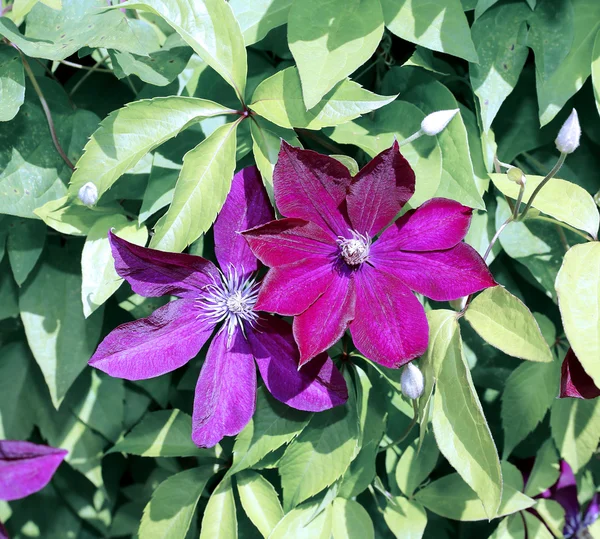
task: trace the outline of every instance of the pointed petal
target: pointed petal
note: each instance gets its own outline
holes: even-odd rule
[[[243,234],[256,257],[269,267],[275,267],[293,263],[303,259],[315,256],[324,257],[335,257],[338,251],[338,246],[328,233],[313,223],[298,219],[287,218],[285,219],[277,220],[247,231]]]
[[[356,274],[356,300],[355,317],[350,326],[353,341],[358,350],[366,357],[389,368],[396,368],[423,354],[427,350],[428,340],[428,325],[423,306],[403,283],[394,276],[364,264]]]
[[[69,451],[23,441],[0,440],[0,500],[10,501],[23,498],[44,488],[49,482],[58,467]]]
[[[415,189],[415,175],[407,160],[401,154],[396,140],[392,147],[380,153],[367,164],[354,178],[347,199],[348,214],[353,228],[360,233],[372,237],[393,220],[398,213],[414,193]]]
[[[600,396],[600,390],[594,383],[591,377],[585,371],[571,347],[569,349],[562,363],[561,374],[560,393],[559,398],[568,398],[566,397],[585,399],[592,399]]]
[[[172,295],[188,298],[198,296],[198,290],[205,286],[214,282],[219,282],[219,272],[213,263],[203,258],[186,254],[164,252],[135,245],[117,236],[109,230],[109,237],[116,270],[119,275],[129,282],[134,292],[146,297],[157,297],[165,295]]]
[[[231,188],[223,207],[216,220],[213,228],[214,234],[215,254],[220,266],[224,271],[230,266],[235,267],[240,275],[247,276],[258,269],[258,262],[240,232],[266,223],[274,219],[274,213],[263,184],[258,170],[254,165],[243,169],[234,176]]]
[[[343,335],[349,323],[354,317],[355,294],[354,287],[354,281],[349,271],[345,273],[339,272],[332,274],[329,287],[309,308],[294,318],[293,327],[294,336],[300,351],[300,366],[304,364],[336,343]]]
[[[257,330],[248,331],[249,342],[262,377],[266,386],[274,397],[296,409],[315,412],[325,410],[344,403],[349,398],[345,380],[332,361],[325,353],[319,355],[298,371],[299,354],[297,346],[293,338],[292,328],[288,323],[274,317],[264,317],[260,322]]]
[[[600,515],[600,493],[596,492],[593,496],[586,510],[585,510],[583,522],[584,526],[587,527],[591,526],[598,518]]]
[[[560,465],[560,474],[557,483],[551,489],[551,498],[558,502],[564,508],[566,513],[565,517],[567,522],[571,518],[579,518],[580,507],[577,496],[577,485],[575,477],[570,466],[565,460],[561,460]]]
[[[411,289],[437,301],[447,301],[460,298],[489,287],[497,285],[487,266],[479,254],[471,247],[464,243],[459,243],[453,248],[441,251],[421,252],[411,252],[401,251],[394,253],[390,252],[382,253],[377,252],[372,254],[371,259],[373,265],[395,276]]]
[[[351,177],[347,168],[335,159],[313,151],[296,148],[282,141],[277,164],[274,168],[273,181],[275,198],[278,209],[284,216],[303,219],[314,223],[330,233],[333,239],[346,233],[349,227],[344,208],[346,194],[351,182]]]
[[[184,365],[198,353],[211,334],[214,326],[197,317],[198,312],[192,299],[179,299],[171,302],[158,309],[149,317],[122,324],[112,331],[100,344],[89,362],[90,365],[114,377],[135,380],[152,378],[172,371]]]
[[[196,387],[192,423],[192,438],[195,444],[201,447],[213,447],[225,436],[232,436],[240,433],[250,420],[255,410],[256,390],[256,370],[251,350],[241,331],[234,331],[229,344],[227,331],[223,329],[216,334],[211,344]]]
[[[409,251],[422,251],[445,250],[453,247],[464,239],[470,225],[472,214],[472,209],[452,200],[441,198],[436,198],[428,201],[415,210],[409,211],[399,219],[390,227],[384,231],[373,247],[377,252],[396,251],[400,250]]]

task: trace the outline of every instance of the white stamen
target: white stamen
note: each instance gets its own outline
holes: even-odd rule
[[[366,261],[368,258],[370,250],[371,241],[369,237],[352,230],[351,233],[353,238],[346,238],[341,236],[340,235],[336,241],[340,248],[340,252],[341,256],[346,263],[351,266],[356,266]]]

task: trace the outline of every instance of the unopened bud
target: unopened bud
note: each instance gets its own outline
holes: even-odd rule
[[[91,206],[95,205],[98,200],[98,191],[96,186],[93,182],[88,182],[79,189],[78,193],[78,197],[82,203],[87,206]]]
[[[450,110],[443,110],[434,112],[425,117],[421,124],[421,129],[423,133],[430,136],[434,136],[442,131],[459,111],[459,109],[454,109]]]
[[[411,362],[404,367],[401,377],[401,390],[403,395],[411,399],[417,399],[422,395],[424,388],[424,377],[418,367]]]
[[[557,149],[562,153],[569,154],[576,150],[580,143],[581,130],[578,118],[578,114],[574,108],[571,113],[561,128],[555,141]]]
[[[521,184],[524,175],[521,169],[516,167],[511,167],[507,172],[507,176],[509,180],[519,184]]]

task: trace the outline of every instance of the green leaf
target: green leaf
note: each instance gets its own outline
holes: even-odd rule
[[[149,413],[120,441],[110,449],[109,453],[119,452],[147,457],[172,457],[201,456],[215,452],[200,449],[191,441],[192,421],[190,416],[179,410],[173,410],[163,410]]]
[[[238,491],[243,508],[247,515],[263,536],[267,538],[284,515],[277,493],[271,484],[262,476],[256,472],[248,470],[244,470],[236,474],[237,485]]]
[[[386,499],[386,505],[383,514],[386,523],[389,528],[394,534],[396,538],[403,539],[422,539],[427,523],[427,515],[425,510],[421,504],[416,501],[407,499],[400,496],[395,496],[392,501]]]
[[[474,299],[466,310],[465,318],[473,328],[485,341],[509,355],[523,359],[540,362],[552,362],[553,356],[536,320],[526,305],[500,285],[485,290]]]
[[[556,280],[556,291],[558,295],[560,311],[565,331],[570,344],[586,372],[594,381],[596,385],[600,385],[600,364],[597,360],[600,356],[600,303],[600,281],[597,277],[600,273],[600,242],[590,242],[584,244],[573,246],[566,254]]]
[[[185,537],[193,518],[196,506],[208,480],[213,476],[212,466],[201,466],[200,467],[182,471],[170,477],[159,485],[153,494],[152,498],[145,508],[138,533],[140,537],[151,537],[155,539],[179,539]]]
[[[235,502],[231,480],[227,475],[213,492],[205,509],[201,527],[200,539],[237,539],[238,535],[238,531]]]
[[[268,539],[305,539],[309,537],[312,539],[331,539],[332,527],[333,512],[332,505],[328,505],[322,512],[315,517],[314,514],[319,502],[309,502],[301,505],[288,512],[275,528]]]
[[[373,523],[370,516],[363,506],[355,501],[342,498],[337,498],[333,501],[332,508],[332,535],[333,539],[375,539],[375,533]]]
[[[478,57],[473,44],[468,23],[461,4],[460,0],[447,0],[443,3],[421,2],[417,0],[382,0],[382,5],[386,27],[397,36],[432,50],[442,52],[463,58],[471,62],[478,62]]]
[[[198,0],[194,2],[187,0],[128,0],[122,7],[137,9],[150,12],[163,18],[194,50],[197,54],[232,86],[241,102],[244,98],[247,72],[247,60],[244,40],[239,26],[228,3],[224,0]]]
[[[542,493],[556,483],[560,474],[559,458],[552,439],[548,439],[543,444],[536,454],[534,465],[526,485],[525,494],[531,497],[535,497]]]
[[[433,435],[429,434],[425,438],[420,448],[418,439],[416,440],[404,450],[396,468],[395,474],[396,482],[401,490],[406,496],[411,497],[420,484],[428,477],[435,467],[439,456],[439,452]]]
[[[94,183],[98,190],[99,197],[108,190],[119,177],[136,164],[150,151],[167,140],[173,137],[193,123],[205,118],[231,113],[231,110],[216,103],[202,99],[187,97],[161,97],[152,99],[136,101],[112,113],[105,119],[87,144],[83,155],[76,164],[76,170],[73,174],[69,190],[71,197],[75,197],[82,186],[88,182]]]
[[[123,281],[117,274],[115,269],[108,236],[108,232],[111,228],[115,234],[124,239],[137,245],[145,246],[148,234],[144,226],[140,227],[135,223],[128,221],[126,217],[122,215],[103,216],[91,228],[86,239],[81,256],[82,276],[82,287],[81,292],[84,314],[86,318],[107,300],[119,287]]]
[[[25,85],[23,65],[20,58],[18,51],[7,45],[0,45],[0,121],[8,121],[14,119],[25,99]]]
[[[9,263],[7,259],[0,261],[0,321],[10,318],[16,318],[19,316],[18,297],[18,288],[13,278],[12,273],[9,269]]]
[[[565,524],[565,510],[559,502],[551,499],[545,499],[541,498],[536,501],[535,509],[540,519],[552,533],[552,537],[559,537],[562,535]]]
[[[304,103],[298,71],[294,66],[279,72],[262,82],[255,90],[250,108],[268,120],[284,128],[303,128],[317,130],[322,128],[341,124],[384,106],[394,100],[396,96],[381,96],[365,90],[358,84],[347,79],[340,82],[329,92],[310,110],[306,110]]]
[[[599,115],[600,113],[600,31],[598,31],[595,40],[592,57],[591,73],[593,86],[596,105]]]
[[[480,63],[469,65],[470,80],[473,90],[479,99],[483,130],[488,131],[501,105],[514,88],[528,56],[528,49],[524,42],[527,31],[526,21],[531,12],[529,8],[522,3],[500,4],[487,12],[476,20],[472,27],[472,36]]]
[[[310,110],[318,104],[326,93],[371,58],[380,42],[384,28],[383,14],[379,0],[334,0],[324,3],[317,0],[306,0],[292,4],[288,21],[288,43],[297,65],[302,85],[302,92],[306,109]]]
[[[172,202],[166,214],[158,222],[150,244],[152,248],[168,251],[181,252],[209,229],[223,205],[230,189],[236,162],[236,131],[239,121],[219,127],[207,138],[184,156],[183,165],[175,189]]]
[[[552,177],[541,190],[531,205],[542,212],[579,229],[590,233],[593,237],[597,236],[600,223],[600,216],[596,205],[592,197],[585,189],[574,183]],[[504,194],[514,199],[518,197],[519,185],[509,180],[505,174],[490,174],[495,187]],[[545,177],[528,175],[523,201],[528,201],[533,192]]]
[[[246,0],[229,0],[229,4],[240,26],[246,46],[249,46],[260,41],[273,29],[279,26],[286,24],[290,8],[294,0],[253,0],[251,3]]]
[[[557,399],[553,404],[551,409],[550,424],[552,432],[552,437],[562,458],[567,461],[575,474],[589,462],[596,449],[600,440],[600,399],[587,400],[571,399]]]
[[[451,324],[446,324],[443,329],[444,335],[438,335],[438,340],[444,340],[447,344],[446,353],[441,362],[438,375],[436,389],[433,399],[433,430],[440,451],[466,482],[478,495],[489,518],[495,518],[501,499],[502,479],[498,454],[467,365],[462,353],[462,343],[457,319]],[[441,348],[440,344],[434,343],[437,349]]]
[[[527,537],[533,537],[536,539],[553,539],[553,534],[549,531],[541,520],[532,514],[528,512],[524,512],[522,515],[525,521],[525,525],[527,534]]]
[[[526,534],[523,517],[519,514],[511,515],[501,521],[496,529],[489,539],[526,539]]]
[[[41,255],[46,241],[46,227],[42,222],[32,219],[22,219],[13,219],[9,226],[8,236],[6,246],[8,256],[15,281],[20,286],[24,283],[35,266]]]

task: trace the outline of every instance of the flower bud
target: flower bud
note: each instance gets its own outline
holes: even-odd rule
[[[401,390],[403,395],[411,399],[417,399],[422,395],[424,387],[424,377],[418,367],[411,362],[404,367],[401,377]]]
[[[572,153],[579,146],[580,142],[581,130],[578,118],[578,114],[574,108],[571,113],[561,128],[555,142],[557,148],[561,153],[568,154]]]
[[[521,169],[517,167],[511,167],[507,172],[507,176],[509,180],[514,182],[520,184],[522,183],[522,179],[524,175]]]
[[[423,133],[430,136],[434,136],[442,131],[459,111],[459,109],[454,109],[450,110],[443,110],[434,112],[425,117],[421,123],[421,129]]]
[[[95,205],[98,200],[98,191],[96,186],[93,182],[88,182],[79,189],[78,193],[78,197],[82,203],[87,206],[91,206]]]

